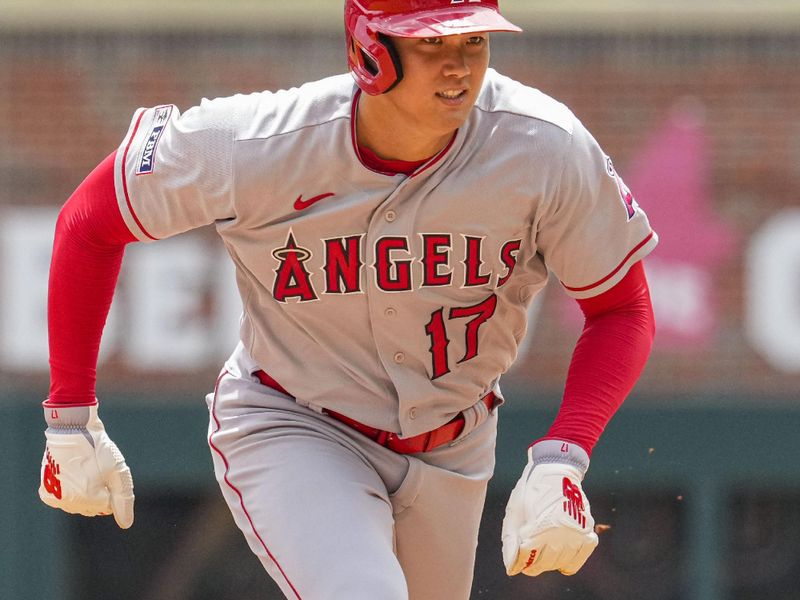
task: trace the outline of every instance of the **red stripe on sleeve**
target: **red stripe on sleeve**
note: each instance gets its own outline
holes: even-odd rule
[[[581,287],[571,287],[561,283],[566,289],[575,292],[583,292],[599,286],[614,276],[625,264],[629,259],[652,239],[655,233],[652,230],[648,235],[628,253],[622,261],[607,275],[601,279],[591,284]]]
[[[136,224],[145,236],[152,240],[159,239],[150,234],[141,222],[136,213],[131,202],[128,188],[126,170],[127,159],[128,153],[133,142],[144,115],[146,111],[142,111],[139,116],[132,132],[129,137],[128,142],[124,150],[121,163],[121,172],[122,190],[129,212]],[[113,173],[113,164],[112,171]]]
[[[557,439],[577,443],[590,454],[611,418],[633,388],[644,367],[650,352],[655,331],[655,320],[642,261],[638,261],[630,269],[623,279],[612,288],[595,297],[577,300],[586,318],[584,328],[574,350],[567,377],[564,396],[558,415],[544,439]]]
[[[95,403],[96,366],[102,332],[107,318],[120,269],[125,245],[136,240],[124,222],[117,203],[114,182],[114,162],[116,153],[112,153],[93,170],[74,192],[62,208],[56,224],[48,292],[48,321],[51,381],[48,402],[60,404],[78,404]]]

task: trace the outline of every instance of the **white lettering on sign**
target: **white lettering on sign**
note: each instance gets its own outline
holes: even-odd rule
[[[746,332],[753,348],[775,368],[786,373],[800,373],[800,208],[791,208],[774,215],[751,239],[746,256]]]
[[[48,344],[46,314],[47,286],[54,228],[58,211],[53,208],[10,208],[2,211],[0,222],[0,313],[0,364],[6,368],[19,371],[40,370],[48,366]]]
[[[713,289],[713,278],[709,272],[698,266],[687,262],[662,260],[657,257],[648,257],[645,262],[653,306],[658,325],[663,326],[662,335],[666,333],[679,336],[678,340],[685,345],[687,338],[705,345],[713,340],[714,314],[715,307],[710,302]]]
[[[230,260],[221,248],[192,233],[154,244],[131,244],[127,250],[119,284],[101,346],[101,361],[112,352],[135,369],[170,371],[215,365],[224,360],[238,338],[238,325],[241,309]],[[5,208],[0,219],[0,369],[22,372],[43,371],[48,368],[46,307],[48,275],[57,208]],[[800,209],[792,208],[779,213],[762,226],[751,239],[746,253],[745,302],[745,333],[754,350],[777,371],[800,374]],[[701,306],[694,301],[710,283],[688,270],[668,269],[656,259],[648,261],[648,266],[665,277],[653,277],[651,283],[657,315],[674,326],[702,328]],[[542,297],[531,305],[529,331],[519,351],[522,358],[527,353]],[[660,282],[671,283],[668,292]]]
[[[220,245],[211,243],[199,235],[191,233],[155,244],[132,244],[128,246],[112,308],[103,335],[100,356],[101,363],[112,355],[123,360],[131,368],[146,371],[173,371],[220,364],[232,350],[238,338],[241,307],[231,261]],[[48,367],[47,302],[47,286],[55,223],[58,212],[55,208],[4,209],[0,221],[0,369],[17,372],[47,371]]]
[[[236,286],[233,277],[223,283],[218,281],[218,252],[206,242],[196,237],[184,236],[161,241],[156,245],[133,246],[125,262],[127,313],[131,327],[125,334],[126,342],[124,351],[132,368],[151,371],[181,369],[195,369],[225,357],[233,347],[232,343],[223,346],[214,334],[216,321],[222,318],[238,334],[237,315],[226,319],[217,312],[220,306],[215,297],[217,290]]]

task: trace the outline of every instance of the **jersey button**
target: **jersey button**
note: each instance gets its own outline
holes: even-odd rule
[[[387,307],[384,312],[385,316],[390,318],[396,316],[397,312],[395,308],[391,307]]]
[[[396,352],[393,358],[395,363],[400,363],[404,362],[405,358],[405,356],[403,352]]]
[[[396,218],[396,212],[392,210],[387,210],[385,214],[385,220],[389,222],[393,222]]]
[[[408,414],[410,419],[414,420],[415,418],[416,420],[417,412],[417,408],[415,407],[411,407]]]

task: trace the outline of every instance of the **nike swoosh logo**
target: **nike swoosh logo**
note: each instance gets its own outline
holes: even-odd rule
[[[305,200],[302,199],[302,194],[297,198],[294,204],[294,208],[299,211],[305,209],[309,207],[315,203],[323,199],[334,196],[334,193],[324,193]]]

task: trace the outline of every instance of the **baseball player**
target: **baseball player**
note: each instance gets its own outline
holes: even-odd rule
[[[345,0],[345,30],[350,72],[286,90],[208,100],[182,113],[172,104],[137,110],[122,144],[85,179],[62,209],[56,228],[49,293],[51,388],[43,407],[47,426],[39,495],[46,504],[72,513],[113,516],[122,529],[132,526],[134,497],[131,472],[98,417],[95,382],[98,347],[126,244],[162,239],[204,225],[214,225],[234,262],[243,306],[240,340],[206,399],[210,414],[208,440],[220,489],[250,547],[288,599],[467,599],[470,593],[480,517],[493,468],[501,375],[511,366],[526,329],[526,309],[552,273],[585,313],[585,325],[572,357],[561,408],[547,434],[528,447],[528,461],[508,503],[502,531],[502,557],[508,574],[577,573],[599,541],[582,483],[595,442],[641,373],[652,343],[654,322],[642,260],[658,242],[646,217],[596,141],[564,105],[489,68],[489,32],[521,30],[501,16],[496,0]]]

